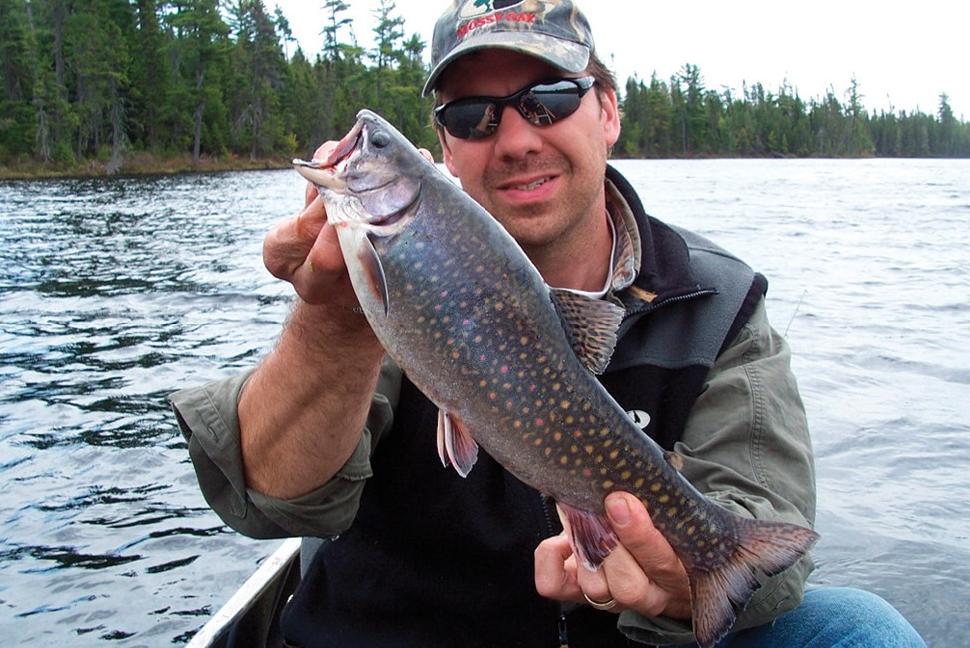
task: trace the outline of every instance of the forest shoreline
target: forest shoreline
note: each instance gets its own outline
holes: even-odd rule
[[[253,159],[246,156],[203,156],[197,165],[193,165],[190,155],[160,155],[142,152],[125,159],[118,171],[109,171],[109,162],[98,160],[88,160],[78,164],[60,166],[29,161],[23,163],[0,165],[0,181],[23,181],[57,179],[79,179],[223,172],[272,170],[291,169],[290,157],[275,156]],[[649,157],[614,155],[611,160],[638,159],[663,160],[766,159],[900,159],[895,157],[870,155],[842,156],[800,156],[769,153],[762,155],[731,155],[704,153]],[[905,158],[908,159],[938,159],[931,156]],[[964,159],[948,157],[944,159]]]
[[[109,171],[109,162],[100,160],[89,160],[69,165],[44,164],[32,160],[17,164],[0,164],[0,181],[21,181],[28,180],[101,178],[135,176],[172,175],[191,173],[207,173],[285,169],[290,167],[290,158],[274,156],[252,159],[247,156],[226,155],[222,156],[203,156],[197,164],[193,164],[191,154],[165,155],[139,152],[124,160],[117,171]]]

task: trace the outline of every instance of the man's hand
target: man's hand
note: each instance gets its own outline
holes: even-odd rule
[[[279,223],[266,237],[263,248],[264,263],[271,274],[292,284],[300,297],[309,304],[321,305],[325,304],[339,309],[352,310],[357,306],[335,229],[328,221],[324,204],[315,186],[308,183],[305,195],[305,206],[300,213]],[[338,143],[331,140],[320,146],[314,154],[314,159],[325,159]]]
[[[638,498],[628,493],[616,492],[606,498],[607,514],[620,543],[605,560],[600,568],[593,572],[578,564],[569,542],[567,521],[563,520],[566,532],[541,542],[535,552],[535,580],[538,593],[550,599],[583,603],[588,600],[605,603],[613,599],[617,604],[611,611],[633,610],[647,617],[667,616],[673,618],[688,619],[691,615],[691,599],[688,579],[683,565],[668,542],[654,526],[644,505]]]
[[[281,221],[266,237],[263,248],[264,265],[273,276],[291,283],[300,297],[308,304],[325,305],[352,311],[359,305],[353,292],[335,228],[328,221],[325,207],[316,187],[308,183],[305,195],[305,204],[303,210],[295,216]],[[312,159],[326,159],[339,143],[335,141],[329,141],[319,146]],[[424,148],[419,151],[429,161],[434,162],[431,153]]]

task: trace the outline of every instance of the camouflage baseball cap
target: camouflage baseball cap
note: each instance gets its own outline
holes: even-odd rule
[[[585,70],[594,47],[592,33],[587,20],[575,3],[569,0],[452,0],[451,6],[437,21],[434,31],[431,56],[432,70],[422,90],[422,95],[428,95],[434,88],[445,68],[458,58],[478,49],[495,48],[507,49],[536,57],[566,72],[575,73]]]

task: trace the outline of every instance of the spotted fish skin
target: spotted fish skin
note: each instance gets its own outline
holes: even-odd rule
[[[469,436],[520,480],[553,497],[568,514],[575,551],[592,568],[599,564],[618,541],[605,519],[604,497],[615,490],[633,493],[646,504],[653,521],[680,557],[692,582],[694,634],[702,645],[711,645],[725,634],[758,585],[751,570],[774,574],[793,564],[817,539],[815,532],[795,525],[744,519],[708,500],[674,469],[666,453],[642,432],[598,382],[575,351],[569,329],[584,325],[581,321],[564,326],[556,296],[512,237],[480,206],[423,157],[397,131],[374,113],[362,111],[355,126],[329,161],[297,168],[320,188],[338,235],[354,288],[370,324],[386,350],[419,389],[446,414],[446,435]],[[463,455],[460,449],[451,455],[460,471]]]

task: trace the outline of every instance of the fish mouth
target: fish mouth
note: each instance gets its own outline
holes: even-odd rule
[[[350,131],[343,137],[327,159],[324,166],[336,167],[349,159],[351,155],[359,146],[362,140],[364,124],[362,121],[358,120]]]
[[[293,159],[292,163],[298,172],[312,183],[320,187],[340,192],[344,191],[347,185],[341,176],[350,160],[359,149],[363,138],[363,121],[358,121],[352,129],[339,141],[337,145],[323,161],[314,159],[309,161],[298,159]]]

